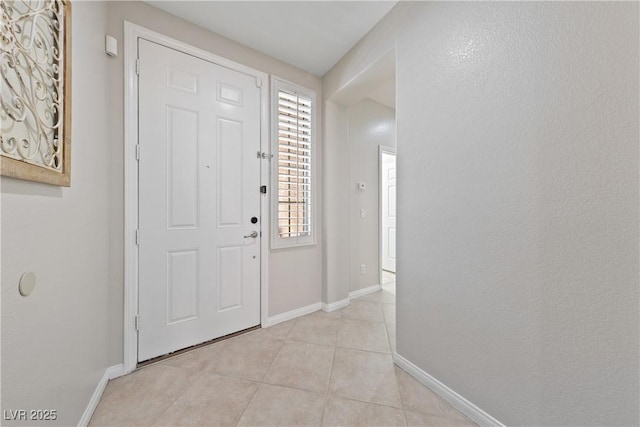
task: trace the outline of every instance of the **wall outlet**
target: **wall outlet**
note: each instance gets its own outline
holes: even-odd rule
[[[365,274],[366,272],[366,268],[365,264],[362,264],[360,267],[360,272],[361,274]]]

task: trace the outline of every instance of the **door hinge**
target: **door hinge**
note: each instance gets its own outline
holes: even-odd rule
[[[140,58],[136,59],[136,74],[139,75],[140,73],[140,59],[138,59]]]
[[[139,315],[135,315],[134,322],[135,330],[138,331],[139,331]]]
[[[135,149],[135,154],[136,160],[140,160],[140,145],[138,144],[136,144]]]
[[[262,194],[266,194],[267,192],[267,187],[266,185],[262,185],[260,188],[260,193]]]
[[[260,77],[256,77],[256,86],[259,88],[263,87],[262,86],[262,79]]]
[[[138,229],[136,229],[135,236],[135,241],[136,245],[139,245],[140,243],[140,230]]]
[[[269,160],[274,157],[273,156],[273,155],[263,152],[259,151],[257,153],[257,158],[260,159],[265,159]]]

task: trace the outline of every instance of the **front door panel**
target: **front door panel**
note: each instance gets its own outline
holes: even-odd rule
[[[260,217],[260,165],[256,155],[260,148],[260,92],[255,78],[145,40],[139,39],[140,74],[139,79],[139,139],[140,147],[139,176],[139,362],[260,324],[260,242],[259,225],[249,222],[252,217]],[[244,237],[257,230],[258,237]]]

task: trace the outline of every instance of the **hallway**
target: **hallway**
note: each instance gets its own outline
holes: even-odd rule
[[[217,343],[171,358],[110,382],[91,421],[91,426],[112,425],[309,425],[388,426],[392,425],[453,426],[475,425],[443,400],[393,364],[391,352],[395,347],[395,295],[384,289],[353,301],[349,307],[331,313],[319,312]]]

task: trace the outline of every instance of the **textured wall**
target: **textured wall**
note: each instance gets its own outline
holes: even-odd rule
[[[399,353],[507,425],[635,425],[639,422],[638,319],[639,221],[638,151],[639,3],[480,3],[400,3],[322,79],[325,100],[393,45],[397,48],[398,233],[397,329]],[[338,163],[327,155],[327,169]]]
[[[108,358],[109,305],[108,301],[109,253],[109,152],[110,130],[106,125],[108,87],[104,40],[106,20],[106,4],[99,2],[74,2],[72,6],[73,37],[72,42],[72,177],[70,189],[1,177],[2,310],[2,410],[57,409],[58,419],[54,422],[27,421],[28,425],[40,424],[77,425],[99,381],[110,364]],[[18,294],[18,280],[24,271],[33,271],[37,277],[37,284],[32,294],[25,298]]]

